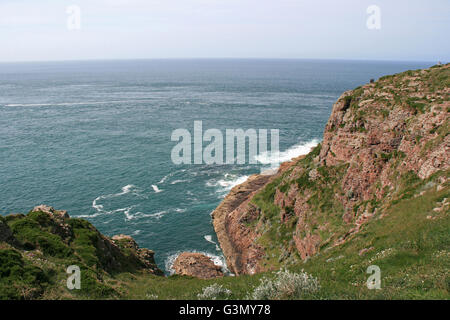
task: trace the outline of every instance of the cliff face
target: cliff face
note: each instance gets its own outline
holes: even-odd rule
[[[244,273],[254,273],[261,270],[256,262],[260,260],[264,253],[263,248],[253,242],[257,235],[252,229],[246,227],[246,223],[252,221],[258,217],[259,213],[256,208],[250,204],[250,200],[254,194],[266,184],[272,178],[269,176],[265,176],[253,175],[246,182],[233,188],[221,204],[214,211],[212,215],[213,223],[218,239],[227,261],[228,268],[237,274]]]
[[[254,176],[242,185],[234,188],[219,207],[213,212],[214,226],[230,269],[237,274],[249,274],[295,263],[298,258],[305,260],[321,251],[343,244],[359,231],[364,224],[375,218],[381,218],[388,207],[404,198],[414,196],[412,186],[424,182],[442,189],[448,188],[450,146],[449,123],[450,65],[443,65],[424,70],[411,71],[379,79],[376,83],[368,84],[343,94],[333,106],[332,113],[325,129],[323,142],[307,156],[284,165],[272,177]]]

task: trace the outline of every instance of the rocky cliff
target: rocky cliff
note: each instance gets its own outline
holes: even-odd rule
[[[320,252],[348,242],[369,220],[382,218],[387,208],[407,197],[420,196],[412,187],[425,182],[441,190],[448,189],[448,179],[450,163],[449,113],[450,109],[450,64],[424,70],[408,71],[397,75],[382,77],[377,81],[344,93],[333,106],[331,115],[325,128],[323,142],[305,157],[285,163],[274,176],[254,176],[242,185],[235,187],[213,213],[214,226],[230,270],[238,274],[251,274],[306,260]],[[448,215],[448,204],[441,210]]]
[[[42,205],[35,208],[26,215],[22,214],[16,214],[5,216],[0,216],[0,299],[32,299],[46,297],[42,294],[55,295],[59,298],[72,298],[79,294],[93,298],[118,295],[114,284],[113,275],[121,273],[143,273],[151,275],[163,275],[163,273],[155,264],[153,251],[139,247],[130,236],[120,235],[110,238],[103,235],[89,222],[82,219],[70,218],[67,212],[62,210],[56,210],[52,207]],[[81,290],[68,291],[64,282],[67,277],[66,268],[74,264],[79,267],[82,273]]]

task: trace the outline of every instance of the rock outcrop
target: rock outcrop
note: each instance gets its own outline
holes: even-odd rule
[[[116,235],[111,238],[112,242],[116,245],[123,250],[126,250],[133,253],[135,258],[147,269],[153,273],[161,275],[163,273],[156,266],[154,258],[155,251],[145,248],[140,248],[134,239],[130,236],[121,234],[122,235]]]
[[[210,279],[219,277],[224,276],[220,266],[215,265],[211,259],[205,255],[199,253],[185,252],[179,255],[175,261],[172,267],[177,275],[182,275],[189,276],[204,279]]]
[[[282,165],[274,176],[253,176],[243,184],[234,188],[213,213],[213,223],[230,270],[238,274],[251,274],[282,265],[295,256],[305,260],[324,249],[342,244],[358,233],[361,227],[376,216],[382,217],[384,209],[394,201],[402,198],[411,182],[432,178],[450,169],[450,147],[449,124],[450,64],[423,70],[411,71],[381,78],[377,81],[344,93],[334,105],[324,133],[323,142],[307,156]],[[448,183],[447,174],[441,174],[431,183],[439,184],[439,188],[446,188]]]
[[[0,260],[3,268],[0,277],[0,298],[21,299],[37,299],[48,290],[49,283],[59,283],[51,288],[55,290],[64,290],[65,286],[56,281],[56,277],[63,279],[66,275],[67,266],[76,265],[81,269],[81,287],[80,291],[92,298],[100,298],[106,295],[113,297],[120,294],[116,289],[117,280],[113,280],[116,274],[125,273],[132,275],[154,275],[161,276],[165,274],[156,265],[153,251],[139,247],[132,237],[124,235],[114,236],[110,238],[102,234],[87,220],[71,218],[65,210],[56,210],[51,206],[41,205],[36,207],[27,214],[14,214],[0,217]]]
[[[56,210],[51,206],[41,205],[32,209],[28,215],[18,214],[1,217],[0,224],[0,241],[7,242],[18,250],[37,250],[48,256],[53,256],[61,258],[81,257],[81,262],[105,271],[111,273],[142,270],[159,275],[164,274],[155,264],[153,251],[139,247],[132,237],[123,235],[114,236],[110,238],[102,234],[88,221],[80,219],[72,219],[65,210]]]
[[[269,181],[272,177],[268,175],[253,175],[244,183],[233,188],[218,207],[212,213],[213,224],[222,250],[227,261],[228,268],[235,274],[246,273],[252,274],[259,271],[256,261],[260,260],[264,253],[263,248],[253,243],[253,241],[256,235],[253,231],[245,226],[245,222],[249,222],[257,218],[259,214],[248,209],[250,198]]]
[[[53,218],[57,220],[64,221],[64,219],[66,219],[70,218],[66,210],[55,210],[53,207],[45,205],[41,205],[34,207],[32,211],[30,212],[42,212],[47,214]]]

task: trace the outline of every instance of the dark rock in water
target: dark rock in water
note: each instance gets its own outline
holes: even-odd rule
[[[190,276],[199,278],[204,279],[210,279],[220,277],[224,275],[220,267],[214,264],[214,262],[208,257],[200,253],[196,253],[184,252],[178,256],[174,263],[173,268],[176,274]]]

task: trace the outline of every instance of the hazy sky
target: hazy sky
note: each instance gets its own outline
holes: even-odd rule
[[[226,57],[368,59],[450,61],[450,0],[444,0],[264,0],[37,0],[0,0],[0,61],[98,59]],[[381,30],[370,30],[365,23],[370,16],[366,11],[370,5],[377,5],[381,10]],[[80,30],[69,30],[67,26],[69,15],[66,11],[69,5],[77,5],[81,10]]]

